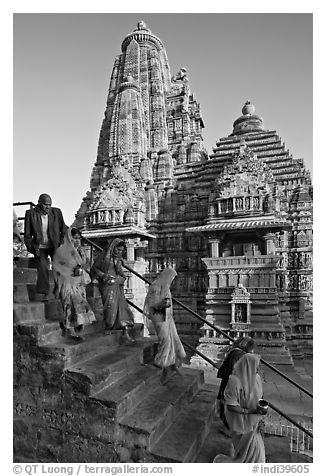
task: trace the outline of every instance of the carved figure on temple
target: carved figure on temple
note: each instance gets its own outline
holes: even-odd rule
[[[224,391],[225,416],[231,431],[232,442],[234,449],[234,455],[230,457],[225,455],[220,454],[215,457],[213,463],[220,463],[227,462],[232,463],[265,463],[265,448],[260,429],[259,431],[261,418],[267,411],[259,406],[258,402],[263,396],[263,389],[261,379],[258,373],[260,358],[258,355],[247,353],[241,357],[234,366],[233,372]]]
[[[171,78],[172,83],[173,82],[180,81],[184,81],[188,80],[187,73],[187,69],[184,67],[182,67],[178,72],[178,73]]]
[[[91,269],[91,276],[92,280],[98,280],[100,293],[102,298],[103,306],[104,333],[109,334],[112,330],[119,329],[123,329],[123,339],[131,342],[132,340],[128,332],[128,328],[134,326],[134,321],[132,312],[127,303],[124,293],[125,274],[122,268],[123,258],[122,258],[126,251],[126,246],[124,241],[119,238],[115,238],[100,254],[96,259]]]
[[[256,196],[254,196],[253,199],[253,208],[255,209],[259,209],[259,198]]]
[[[61,301],[65,319],[61,324],[63,335],[77,339],[82,339],[80,334],[84,326],[95,322],[95,315],[87,301],[86,296],[86,285],[91,281],[87,270],[87,261],[85,252],[81,244],[81,234],[79,230],[75,228],[69,228],[66,233],[63,244],[55,251],[52,264],[55,283],[55,294]]]
[[[268,194],[265,198],[263,204],[263,211],[266,213],[270,213],[274,211],[275,209],[275,202],[272,196]]]
[[[158,352],[155,358],[155,364],[162,369],[161,382],[164,385],[173,374],[178,371],[178,368],[186,356],[183,346],[178,335],[173,316],[172,298],[170,288],[173,280],[177,274],[172,267],[166,267],[150,286],[144,304],[144,314],[145,318],[151,321],[154,327],[159,340],[159,345]]]
[[[246,322],[246,311],[242,306],[241,304],[240,304],[236,306],[235,315],[235,321],[238,322]]]

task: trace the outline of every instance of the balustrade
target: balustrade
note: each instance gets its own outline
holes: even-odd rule
[[[263,196],[240,196],[234,197],[223,198],[217,200],[217,206],[212,207],[210,211],[211,215],[218,215],[226,213],[231,213],[239,211],[253,211],[262,210],[262,206]]]
[[[276,256],[264,255],[258,256],[235,256],[231,257],[209,258],[203,258],[203,261],[207,264],[208,269],[219,268],[240,267],[247,266],[258,267],[275,266],[280,258],[281,257]]]

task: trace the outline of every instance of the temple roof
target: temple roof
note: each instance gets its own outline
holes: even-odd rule
[[[118,236],[118,237],[127,235],[132,236],[141,236],[147,238],[156,238],[156,236],[147,232],[147,231],[136,226],[114,226],[104,229],[87,230],[82,233],[82,236],[89,239],[96,238],[111,237]]]
[[[260,131],[264,131],[263,119],[259,116],[255,114],[255,106],[248,99],[244,105],[242,109],[242,116],[235,120],[233,124],[233,131],[231,135],[237,135],[256,132]]]
[[[267,218],[259,217],[258,219],[242,220],[223,220],[216,223],[201,226],[186,228],[186,232],[206,232],[224,230],[254,229],[263,228],[280,228],[291,227],[291,225],[288,221],[281,219],[277,219],[269,217]]]

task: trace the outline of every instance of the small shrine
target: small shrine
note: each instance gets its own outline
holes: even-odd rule
[[[251,320],[250,321],[251,307],[250,294],[244,286],[240,283],[235,289],[231,295],[232,299],[230,302],[231,306],[231,323],[230,323],[232,331],[235,331],[237,338],[249,331]]]

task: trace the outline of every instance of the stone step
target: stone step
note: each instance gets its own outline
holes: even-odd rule
[[[18,266],[14,268],[13,269],[13,283],[16,284],[35,284],[37,279],[37,270],[35,269],[29,268],[25,268]]]
[[[154,352],[154,344],[144,337],[133,343],[113,346],[110,351],[96,355],[89,359],[74,365],[66,369],[65,374],[66,380],[73,384],[74,388],[87,395],[91,395],[99,392],[106,387],[116,382],[127,375],[133,373],[138,368],[140,364],[146,363],[153,358]]]
[[[89,360],[95,356],[106,353],[119,346],[119,342],[121,337],[122,331],[115,331],[110,335],[104,335],[102,331],[96,331],[83,334],[83,340],[74,339],[68,336],[62,336],[62,331],[59,326],[59,331],[56,336],[58,338],[53,342],[44,342],[44,345],[50,350],[51,348],[54,353],[59,347],[65,358],[65,368],[69,370],[71,367],[83,362]],[[85,330],[94,326],[90,325],[85,327]]]
[[[46,320],[49,320],[59,322],[64,320],[64,314],[61,302],[59,299],[50,299],[44,303],[45,314]]]
[[[17,338],[22,337],[29,337],[31,345],[36,345],[42,347],[49,342],[48,341],[49,336],[54,335],[55,340],[60,336],[60,332],[59,324],[54,322],[54,323],[44,321],[42,322],[31,322],[18,324],[14,326],[14,334]],[[54,356],[58,347],[58,342],[53,351]]]
[[[177,417],[157,442],[150,450],[152,455],[156,457],[158,461],[184,463],[193,462],[196,458],[210,429],[211,423],[216,411],[216,391],[209,385],[204,385],[193,398],[189,404],[182,408]]]
[[[176,374],[164,385],[160,385],[149,394],[132,412],[128,414],[120,420],[119,441],[131,441],[136,445],[151,451],[151,449],[167,429],[178,416],[183,407],[188,404],[203,383],[204,376],[202,371],[180,368],[180,374]]]
[[[18,261],[17,259],[16,261],[16,265],[17,267],[26,268],[36,268],[35,260],[36,259],[32,256],[28,257],[19,257]]]
[[[46,322],[43,327],[42,331],[39,335],[37,343],[39,345],[47,345],[51,343],[59,342],[63,339],[61,330],[58,322]]]
[[[117,382],[92,395],[92,399],[100,402],[107,407],[115,410],[115,415],[119,420],[123,417],[139,404],[149,393],[151,389],[157,388],[160,384],[159,380],[161,373],[159,369],[151,365],[143,365],[139,370],[132,374],[126,376]]]
[[[13,302],[16,303],[28,303],[29,301],[29,296],[28,289],[26,284],[13,284]]]
[[[58,299],[52,299],[46,302],[30,301],[18,302],[14,302],[13,306],[14,316],[14,322],[15,324],[43,322],[46,320],[52,321],[59,322],[64,320],[64,316],[61,303]]]
[[[45,312],[44,303],[38,302],[31,302],[27,303],[26,302],[22,303],[13,303],[13,320],[15,325],[25,324],[29,324],[33,325],[36,323],[45,323]]]
[[[212,463],[214,458],[217,454],[221,454],[229,456],[231,454],[232,442],[231,438],[225,430],[221,422],[218,417],[214,422],[195,461],[198,463]],[[309,461],[309,457],[290,452],[290,443],[289,438],[280,436],[265,434],[264,436],[264,440],[266,459],[266,463],[285,463]]]
[[[48,346],[49,349],[52,348],[54,352],[56,348],[60,347],[64,354],[67,368],[76,364],[90,359],[96,355],[107,352],[118,346],[122,338],[122,330],[115,330],[109,335],[103,333],[103,323],[97,321],[85,326],[81,333],[83,340],[74,339],[68,336],[62,336],[62,331],[58,324],[56,327],[56,334],[51,335],[49,340],[45,337],[41,343]],[[139,339],[142,338],[142,325],[136,324],[129,334],[135,339]],[[156,343],[156,338],[151,340]]]
[[[212,463],[214,459],[217,454],[223,454],[229,456],[231,453],[232,446],[232,442],[231,438],[228,433],[224,433],[224,426],[219,417],[215,417],[212,422],[212,424],[199,452],[194,460],[195,463]]]

